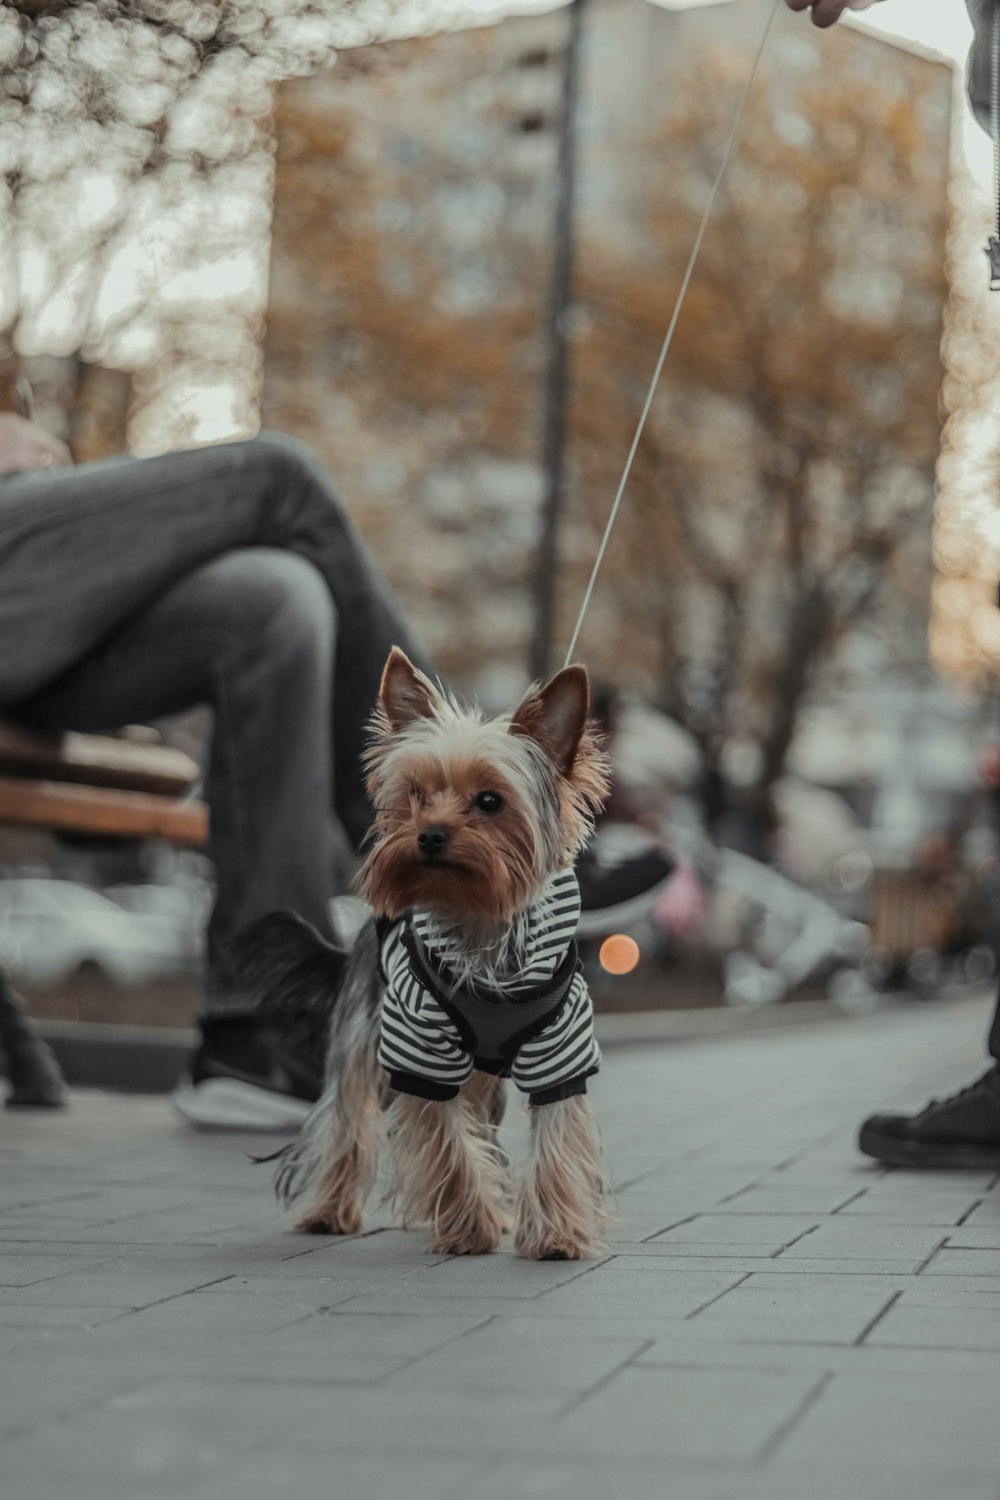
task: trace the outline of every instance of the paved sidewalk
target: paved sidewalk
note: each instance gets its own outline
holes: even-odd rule
[[[874,1106],[914,1104],[969,1080],[981,1062],[987,1005],[968,1001],[783,1033],[611,1052],[595,1092],[619,1189],[620,1220],[607,1255],[595,1264],[527,1264],[507,1254],[469,1261],[430,1257],[422,1236],[391,1229],[383,1213],[365,1236],[348,1242],[294,1237],[281,1230],[265,1169],[246,1159],[262,1140],[188,1134],[160,1101],[80,1093],[64,1116],[0,1115],[0,1490],[8,1500],[138,1500],[147,1496],[256,1500],[287,1494],[350,1500],[494,1500],[517,1496],[565,1500],[996,1500],[1000,1491],[1000,1192],[995,1173],[902,1174],[867,1165],[852,1149],[856,1120]]]

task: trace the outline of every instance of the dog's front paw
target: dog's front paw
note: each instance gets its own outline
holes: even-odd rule
[[[355,1213],[326,1211],[306,1214],[295,1222],[294,1227],[297,1232],[303,1233],[342,1236],[353,1236],[359,1234],[362,1228],[362,1216],[360,1212]]]
[[[529,1251],[519,1248],[518,1253],[529,1258],[542,1261],[546,1260],[551,1261],[559,1260],[568,1261],[586,1259],[591,1253],[587,1247],[571,1245],[554,1244],[550,1246],[542,1245]]]
[[[483,1255],[495,1252],[499,1245],[499,1241],[491,1242],[484,1237],[480,1238],[474,1238],[470,1237],[462,1240],[446,1242],[437,1242],[431,1245],[432,1253],[455,1256],[472,1255]]]
[[[459,1234],[439,1235],[431,1246],[433,1253],[455,1255],[480,1255],[492,1253],[498,1249],[501,1240],[502,1226],[497,1220],[487,1224],[477,1225]]]
[[[521,1225],[515,1240],[515,1249],[521,1257],[536,1260],[563,1260],[572,1261],[592,1258],[600,1253],[600,1246],[596,1239],[578,1238],[566,1233],[534,1233],[530,1226]]]

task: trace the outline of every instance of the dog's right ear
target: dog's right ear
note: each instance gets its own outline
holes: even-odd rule
[[[380,690],[380,704],[392,733],[400,732],[418,719],[435,717],[441,705],[441,697],[433,683],[415,667],[403,651],[395,645],[391,651],[382,675]]]
[[[586,726],[589,709],[589,688],[587,670],[579,664],[562,668],[542,689],[535,685],[530,689],[514,713],[511,722],[511,732],[528,736],[541,745],[563,776],[570,777]]]

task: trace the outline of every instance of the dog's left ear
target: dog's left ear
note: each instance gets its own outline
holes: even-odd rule
[[[531,688],[513,715],[510,733],[526,735],[536,740],[564,776],[569,776],[586,726],[590,700],[587,670],[581,665],[572,665],[561,670],[542,688]]]
[[[392,732],[398,733],[420,718],[433,718],[441,703],[441,698],[433,683],[415,667],[399,646],[393,646],[386,663],[380,685],[380,705]]]

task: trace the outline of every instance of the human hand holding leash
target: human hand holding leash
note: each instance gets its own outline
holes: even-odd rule
[[[786,5],[793,11],[812,10],[811,18],[814,25],[825,28],[835,24],[845,10],[861,10],[867,8],[874,0],[785,0]]]
[[[0,412],[0,475],[51,467],[71,465],[73,461],[69,448],[41,427],[14,412]]]

